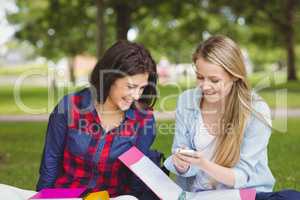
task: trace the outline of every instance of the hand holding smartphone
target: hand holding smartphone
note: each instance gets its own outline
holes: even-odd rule
[[[176,153],[179,153],[185,156],[192,157],[194,158],[197,157],[197,152],[193,150],[189,149],[185,149],[179,148],[176,150]]]

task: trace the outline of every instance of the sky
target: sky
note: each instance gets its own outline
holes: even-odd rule
[[[18,8],[15,3],[15,0],[0,0],[0,47],[12,37],[15,31],[15,27],[9,24],[6,18],[6,14],[9,13],[13,13],[18,11]]]

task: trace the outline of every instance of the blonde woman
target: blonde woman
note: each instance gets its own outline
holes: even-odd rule
[[[257,199],[267,199],[271,194],[275,181],[268,164],[267,148],[271,132],[271,121],[270,110],[268,106],[259,96],[252,92],[246,78],[246,72],[242,54],[237,44],[229,38],[224,36],[213,36],[199,45],[193,56],[198,83],[198,87],[186,91],[179,97],[176,110],[176,124],[174,141],[172,148],[173,154],[165,161],[165,165],[169,170],[177,175],[177,181],[180,186],[187,191],[196,192],[204,190],[238,188],[255,188],[258,193]],[[186,149],[195,150],[195,154],[189,156],[176,150],[181,149]]]

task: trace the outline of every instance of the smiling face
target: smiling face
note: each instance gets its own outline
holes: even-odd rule
[[[148,80],[149,74],[147,73],[143,73],[145,74],[139,74],[130,76],[126,76],[122,78],[117,79],[113,84],[110,89],[110,91],[107,99],[108,103],[112,105],[115,109],[124,111],[128,109],[129,109],[133,102],[138,100],[141,96],[144,90],[144,89],[148,84]]]
[[[225,98],[230,92],[233,84],[233,77],[222,67],[211,63],[206,61],[202,58],[198,58],[196,62],[196,66],[197,82],[203,93],[203,96],[207,102],[214,103],[218,102]]]

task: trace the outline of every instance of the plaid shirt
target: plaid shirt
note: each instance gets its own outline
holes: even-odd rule
[[[117,157],[134,145],[136,146],[147,155],[149,149],[155,138],[155,122],[151,110],[140,110],[133,108],[128,109],[125,113],[125,117],[120,126],[107,132],[101,127],[101,121],[93,105],[93,100],[90,89],[85,89],[76,93],[65,96],[50,115],[43,154],[40,169],[40,176],[37,186],[37,190],[54,187],[71,187],[69,188],[83,187],[92,188],[94,191],[107,190],[112,197],[124,194],[132,194],[141,187],[141,182],[130,172],[128,168],[117,159]]]

